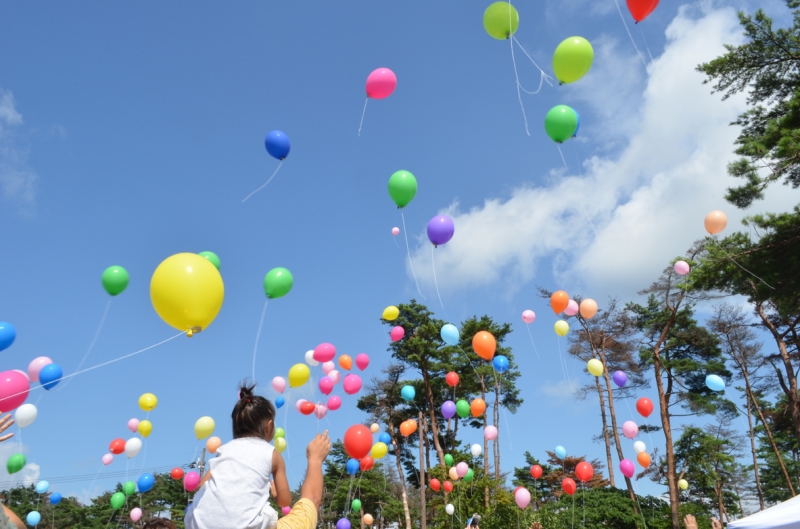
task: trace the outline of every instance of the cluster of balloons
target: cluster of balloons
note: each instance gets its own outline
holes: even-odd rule
[[[564,314],[567,316],[574,316],[580,313],[581,317],[585,319],[591,319],[598,313],[598,304],[592,299],[587,298],[579,304],[574,300],[570,299],[568,294],[562,290],[558,290],[551,295],[550,302],[551,308],[556,315]],[[554,330],[557,335],[561,337],[566,336],[569,332],[569,325],[565,320],[561,319],[554,324]],[[535,318],[535,314],[531,311],[525,311],[523,314],[523,321],[530,324]]]
[[[373,424],[368,428],[363,425],[353,425],[346,431],[343,441],[346,453],[352,458],[346,463],[346,470],[351,476],[355,476],[359,470],[365,472],[373,468],[374,462],[386,456],[388,452],[388,446],[392,441],[391,437],[387,432],[380,433],[378,441],[373,443],[372,435],[379,432],[380,428],[378,424]],[[409,435],[416,430],[416,421],[410,420],[413,424],[413,431],[407,433],[402,433],[411,427],[408,420],[402,423],[400,428],[402,435]]]

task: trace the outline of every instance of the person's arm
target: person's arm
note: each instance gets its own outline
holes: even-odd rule
[[[211,472],[210,470],[206,472],[206,473],[201,480],[198,485],[196,489],[197,490],[199,490],[212,476]]]
[[[1,418],[0,419],[0,433],[1,433],[8,429],[12,425],[14,424],[14,420],[12,418],[11,414],[8,414]],[[5,441],[13,437],[14,433],[10,433],[0,437],[0,442]]]
[[[311,442],[307,448],[308,465],[306,475],[301,490],[301,498],[310,500],[318,509],[322,501],[323,487],[324,483],[322,469],[322,464],[327,456],[331,448],[331,444],[327,430],[322,434],[318,434]]]
[[[274,450],[272,457],[272,472],[273,478],[272,483],[275,488],[276,502],[281,507],[291,506],[292,498],[286,474],[286,470],[285,463],[280,453]]]
[[[2,505],[3,510],[4,514],[8,517],[9,521],[18,529],[26,529],[26,526],[18,516],[6,506]]]

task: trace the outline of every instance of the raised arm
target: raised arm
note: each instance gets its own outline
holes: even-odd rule
[[[273,478],[272,482],[275,487],[276,496],[276,501],[279,506],[284,507],[290,506],[292,501],[291,491],[287,480],[285,463],[280,453],[275,450],[272,456],[272,472]]]

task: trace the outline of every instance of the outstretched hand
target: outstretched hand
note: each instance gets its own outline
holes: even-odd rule
[[[684,522],[686,529],[698,529],[698,528],[695,517],[692,515],[686,515],[684,518]]]
[[[711,521],[712,529],[722,529],[722,525],[720,521],[718,519],[714,518],[712,518]]]
[[[330,438],[329,438],[327,429],[322,434],[318,434],[309,444],[307,448],[307,459],[311,462],[322,463],[330,452],[331,446]]]
[[[531,525],[530,529],[543,529],[542,525],[540,523],[536,522]]]
[[[0,433],[1,433],[8,429],[8,428],[15,423],[11,416],[12,415],[8,414],[1,418],[0,419]],[[10,433],[0,437],[0,442],[10,439],[15,434]]]

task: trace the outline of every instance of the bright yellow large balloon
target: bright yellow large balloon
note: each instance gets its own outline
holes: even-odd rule
[[[296,364],[289,370],[288,377],[290,387],[297,387],[301,386],[307,382],[310,376],[310,371],[309,367],[305,364]]]
[[[213,432],[215,428],[215,423],[212,417],[205,416],[197,420],[194,427],[195,434],[198,440],[201,440],[210,436]]]
[[[374,444],[371,450],[371,455],[374,460],[382,459],[388,452],[388,447],[384,442],[379,442]]]
[[[146,412],[149,412],[156,408],[158,401],[155,395],[151,393],[146,393],[141,395],[138,402],[141,409]]]
[[[210,261],[196,254],[190,253],[180,253],[165,259],[157,268],[152,277],[150,287],[151,300],[155,310],[166,323],[182,331],[189,331],[190,334],[204,330],[216,317],[222,305],[224,297],[224,285],[218,270]]]
[[[554,329],[557,335],[562,337],[567,335],[569,331],[569,325],[566,321],[562,320],[558,320],[554,325]]]
[[[395,306],[389,306],[384,309],[382,316],[384,320],[391,321],[395,320],[399,315],[399,309]]]
[[[152,430],[152,423],[148,420],[141,420],[138,425],[137,430],[143,437],[148,438]]]
[[[587,371],[594,376],[598,377],[602,375],[604,370],[604,365],[600,360],[596,359],[592,359],[587,362]]]

